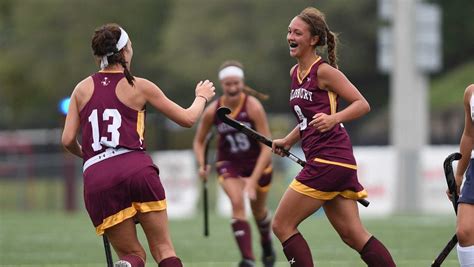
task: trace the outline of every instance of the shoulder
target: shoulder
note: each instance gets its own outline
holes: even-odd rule
[[[73,93],[74,96],[80,99],[81,98],[87,96],[88,94],[92,94],[93,90],[94,84],[93,80],[91,76],[88,76],[78,83],[75,87]]]
[[[471,96],[474,91],[474,84],[470,84],[465,90],[465,94],[471,94]]]
[[[255,114],[265,112],[263,106],[259,100],[256,97],[252,96],[248,95],[250,96],[247,96],[247,110],[249,114]]]
[[[290,78],[293,74],[293,73],[298,65],[299,64],[295,64],[295,65],[291,67],[290,72]]]
[[[468,86],[467,87],[464,92],[464,100],[465,104],[469,104],[470,106],[470,100],[473,95],[474,91],[474,84],[472,84]]]
[[[143,88],[141,89],[157,87],[156,84],[155,84],[147,79],[140,77],[138,77],[134,76],[135,81],[134,81],[138,88]]]

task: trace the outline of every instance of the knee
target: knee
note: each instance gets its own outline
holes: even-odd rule
[[[456,235],[461,246],[469,246],[474,245],[474,227],[471,226],[473,225],[459,224],[458,225],[456,229]]]
[[[284,241],[283,239],[292,233],[295,227],[293,227],[284,221],[276,217],[275,217],[272,223],[272,230],[273,232],[279,239]]]
[[[232,209],[234,213],[238,213],[245,212],[245,204],[243,199],[241,198],[234,198],[229,201],[231,201]]]
[[[252,212],[255,218],[255,219],[259,220],[264,219],[264,218],[267,214],[267,211],[265,206],[257,204],[252,204],[251,206]]]
[[[341,230],[338,233],[342,241],[350,247],[356,250],[358,250],[360,246],[359,242],[358,241],[358,232],[353,229],[352,229],[349,227],[346,228]],[[363,243],[362,246],[364,245]]]

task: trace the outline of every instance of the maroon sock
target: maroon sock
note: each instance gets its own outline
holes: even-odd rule
[[[249,223],[245,220],[243,220],[233,219],[232,225],[233,233],[240,250],[243,259],[255,260],[253,253],[252,248],[251,229]]]
[[[360,253],[362,260],[370,267],[395,267],[396,265],[391,257],[390,253],[382,243],[373,236],[367,241]]]
[[[145,263],[143,259],[137,255],[133,254],[129,254],[122,257],[121,256],[121,260],[126,261],[131,264],[132,267],[144,267],[145,265]]]
[[[171,257],[161,260],[158,266],[161,267],[183,267],[183,266],[180,259],[176,257]]]
[[[289,262],[291,267],[312,267],[314,266],[310,249],[306,241],[300,233],[297,233],[292,236],[282,243],[284,253]]]
[[[256,220],[256,223],[260,234],[260,238],[261,244],[266,244],[271,243],[271,221],[272,219],[271,214],[268,210],[267,212],[267,215],[261,220]]]

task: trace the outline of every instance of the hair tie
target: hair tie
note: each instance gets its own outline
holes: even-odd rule
[[[121,32],[119,40],[118,40],[116,45],[117,53],[127,45],[129,38],[128,34],[126,32],[123,28],[119,27]],[[116,53],[112,52],[110,52],[108,53],[102,57],[100,64],[100,68],[102,69],[106,68],[109,64],[108,61],[108,57],[113,55]]]

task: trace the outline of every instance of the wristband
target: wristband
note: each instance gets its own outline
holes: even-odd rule
[[[198,95],[195,97],[200,97],[204,99],[205,99],[206,105],[208,103],[208,99],[204,96],[202,95]]]

